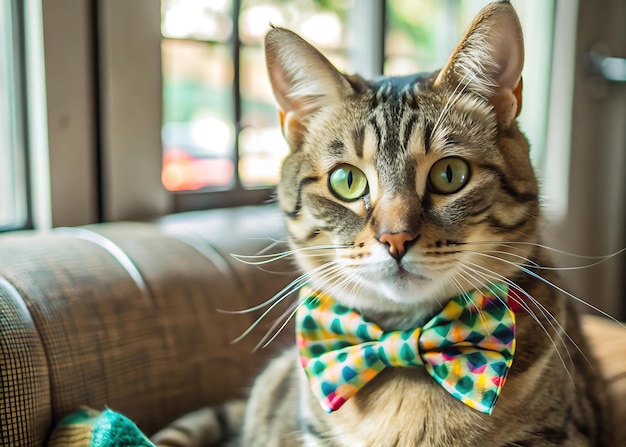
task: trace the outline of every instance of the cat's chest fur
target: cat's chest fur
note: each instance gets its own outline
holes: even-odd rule
[[[334,440],[337,446],[422,446],[477,445],[471,443],[463,444],[474,436],[467,436],[472,431],[477,434],[475,428],[483,425],[482,416],[477,412],[464,408],[462,403],[449,398],[441,387],[437,387],[423,369],[412,369],[390,369],[381,373],[374,384],[365,387],[353,398],[332,414],[323,416],[328,423],[328,437]],[[452,407],[456,407],[455,417],[449,417],[452,413]],[[308,404],[312,406],[317,403],[312,401]]]

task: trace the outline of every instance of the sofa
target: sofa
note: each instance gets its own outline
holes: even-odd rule
[[[274,296],[297,276],[293,264],[285,259],[264,266],[251,266],[230,255],[253,255],[272,245],[275,251],[284,249],[282,216],[274,204],[177,214],[151,222],[121,222],[55,229],[47,232],[27,231],[0,234],[0,447],[43,447],[53,426],[63,417],[83,405],[99,409],[107,407],[129,416],[148,436],[186,412],[245,395],[253,378],[270,358],[292,342],[289,326],[265,349],[254,348],[287,309],[291,296],[270,312],[251,333],[236,343],[232,342],[261,316],[263,309],[252,312],[233,312],[255,306]],[[626,329],[602,317],[584,316],[584,326],[610,388],[613,405],[617,445],[626,445]]]

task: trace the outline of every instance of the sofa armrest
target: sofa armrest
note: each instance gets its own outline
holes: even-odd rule
[[[52,425],[79,406],[110,407],[131,417],[145,433],[152,433],[185,412],[241,395],[263,363],[283,345],[279,339],[270,349],[253,352],[253,348],[274,320],[266,318],[252,334],[233,346],[232,341],[257,319],[259,313],[234,315],[217,311],[245,309],[267,300],[293,279],[293,268],[283,261],[270,268],[284,274],[273,274],[234,260],[228,253],[255,254],[283,235],[280,212],[273,206],[211,211],[171,217],[152,223],[115,223],[56,230],[48,233],[24,232],[0,236],[0,374],[3,397],[0,401],[0,446],[41,446]]]

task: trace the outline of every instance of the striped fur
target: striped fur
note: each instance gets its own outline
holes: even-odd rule
[[[553,270],[532,267],[551,266],[548,250],[541,245],[539,191],[529,157],[529,144],[514,121],[521,107],[522,34],[516,14],[508,2],[501,1],[488,6],[477,18],[443,69],[436,73],[369,81],[339,73],[319,52],[287,29],[272,29],[265,40],[270,78],[283,115],[283,131],[292,151],[285,162],[277,196],[285,213],[293,256],[308,282],[387,329],[403,330],[418,326],[451,296],[498,281],[507,281],[524,311],[517,314],[517,353],[507,382],[492,416],[478,413],[449,396],[420,368],[387,369],[336,412],[326,415],[312,397],[294,349],[274,360],[255,382],[237,442],[245,446],[499,446],[611,446],[602,385],[595,372],[570,299],[552,284],[558,282]],[[469,167],[469,180],[461,189],[448,195],[437,191],[428,175],[435,164],[446,157],[461,158]],[[329,190],[329,174],[344,163],[359,168],[368,179],[368,192],[357,200],[343,200]],[[203,443],[167,443],[162,435],[160,445],[187,446],[213,445],[208,440],[224,440],[233,427],[218,412],[205,414],[205,425],[213,426]],[[398,233],[406,236],[398,256],[385,241]]]

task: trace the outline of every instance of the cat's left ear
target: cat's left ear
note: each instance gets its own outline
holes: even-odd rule
[[[322,107],[342,101],[348,94],[355,93],[349,81],[316,49],[296,34],[286,29],[275,27],[268,32],[265,39],[266,60],[269,77],[273,91],[280,108],[281,123],[284,135],[293,151],[298,147],[308,118]]]
[[[466,88],[488,99],[496,113],[499,125],[508,127],[520,113],[522,103],[521,98],[522,82],[521,75],[524,59],[524,50],[522,30],[517,14],[509,1],[499,1],[486,6],[476,18],[434,82],[434,87]]]

